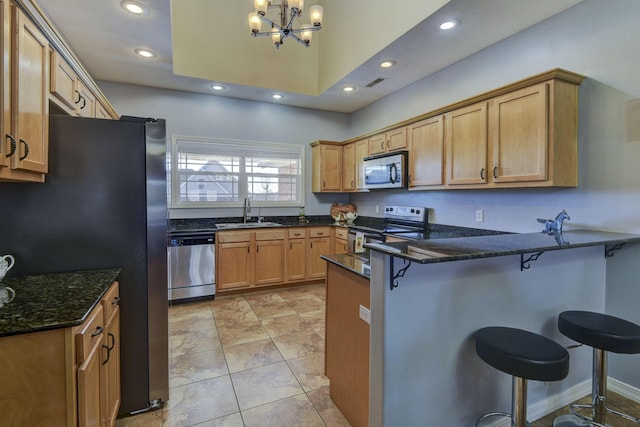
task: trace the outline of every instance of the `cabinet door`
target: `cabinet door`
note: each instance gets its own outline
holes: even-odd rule
[[[277,240],[275,241],[260,241],[256,242],[255,266],[256,270],[255,276],[255,285],[265,285],[269,284],[280,283],[284,281],[285,274],[284,267],[284,240]]]
[[[331,239],[328,237],[324,238],[312,238],[309,242],[307,261],[307,279],[311,279],[324,278],[326,275],[326,262],[319,257],[322,255],[326,255],[331,253]]]
[[[380,154],[386,152],[386,143],[385,134],[379,134],[369,138],[368,143],[369,147],[368,148],[370,155]]]
[[[101,367],[100,353],[103,348],[101,343],[93,347],[91,352],[88,357],[80,366],[77,371],[78,387],[78,419],[80,427],[101,427],[101,389],[100,385]]]
[[[445,114],[445,142],[447,146],[447,184],[452,185],[477,184],[485,184],[487,180],[487,143],[488,139],[487,132],[487,103],[483,102]]]
[[[112,118],[103,105],[98,101],[96,101],[95,112],[95,116],[96,118],[105,119],[112,119]]]
[[[13,137],[17,140],[17,153],[11,157],[13,168],[28,171],[46,173],[48,168],[48,125],[49,61],[49,47],[46,39],[40,31],[17,6],[12,5],[15,29],[14,28],[13,51],[14,55],[12,68],[15,99],[12,106]]]
[[[407,140],[406,127],[395,129],[386,133],[386,151],[393,151],[407,148]]]
[[[336,238],[334,240],[334,254],[344,254],[348,252],[347,248],[348,246],[348,241],[344,239]]]
[[[89,89],[82,81],[78,80],[78,88],[79,98],[77,101],[77,111],[81,117],[95,117],[96,104],[96,100],[94,95]]]
[[[71,67],[58,52],[52,49],[51,56],[50,91],[52,98],[57,104],[61,104],[62,108],[71,114],[75,114],[76,106],[76,101],[79,97],[76,86],[77,76]]]
[[[217,258],[218,272],[217,287],[221,290],[248,287],[253,283],[254,261],[254,255],[251,250],[251,242],[238,242],[236,243],[225,243],[216,245]]]
[[[444,147],[443,116],[438,116],[410,125],[408,133],[409,145],[409,186],[412,187],[420,186],[443,185]]]
[[[355,143],[350,143],[343,146],[342,161],[342,191],[351,191],[355,190],[356,186],[356,180]]]
[[[110,289],[101,302],[103,306],[103,310],[105,318],[105,334],[103,345],[106,346],[107,355],[105,360],[103,360],[103,365],[106,371],[104,380],[101,385],[102,399],[102,409],[103,426],[108,427],[114,427],[119,409],[121,400],[120,377],[120,317],[118,287],[116,282]]]
[[[323,145],[321,148],[321,167],[322,187],[322,191],[340,191],[342,182],[341,178],[342,166],[342,147],[337,145]]]
[[[10,89],[11,77],[10,72],[11,30],[10,20],[9,1],[0,0],[0,21],[2,25],[0,32],[0,52],[1,56],[0,73],[0,108],[2,108],[0,119],[0,135],[2,139],[0,142],[0,177],[9,172],[4,168],[9,166],[9,159],[6,155],[11,152],[11,140],[4,135],[9,135],[11,126]]]
[[[364,189],[365,178],[364,171],[364,158],[369,156],[369,146],[367,140],[360,140],[355,143],[356,147],[355,151],[356,175],[356,189],[360,190]]]
[[[549,94],[548,83],[544,83],[495,98],[491,105],[490,130],[492,146],[493,162],[492,178],[494,182],[543,181],[547,179],[548,133],[548,116]]]

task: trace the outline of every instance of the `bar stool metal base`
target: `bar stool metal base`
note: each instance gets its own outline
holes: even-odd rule
[[[511,425],[514,427],[530,427],[530,423],[526,420],[527,385],[527,380],[520,377],[512,376],[512,396],[511,413],[499,412],[491,412],[483,414],[476,422],[474,427],[479,427],[480,425],[485,419],[496,416],[511,418]]]

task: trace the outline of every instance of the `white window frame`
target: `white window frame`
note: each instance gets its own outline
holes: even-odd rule
[[[180,173],[178,168],[179,150],[182,146],[191,146],[197,150],[216,154],[216,149],[228,151],[231,146],[238,152],[264,151],[271,152],[281,152],[298,156],[300,163],[300,172],[297,179],[296,201],[277,201],[251,200],[253,206],[276,207],[304,207],[305,195],[305,146],[301,145],[277,143],[261,141],[252,141],[199,137],[179,135],[172,135],[171,141],[169,165],[170,169],[170,206],[175,209],[186,208],[212,208],[241,207],[248,192],[247,183],[238,183],[238,201],[180,201]],[[242,171],[240,177],[248,176]]]

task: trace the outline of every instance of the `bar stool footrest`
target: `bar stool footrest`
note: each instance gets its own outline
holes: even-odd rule
[[[498,416],[509,418],[511,419],[512,418],[512,414],[503,412],[489,412],[484,414],[479,418],[478,419],[475,424],[475,427],[479,427],[479,426],[482,422],[488,418]],[[531,424],[527,421],[526,423],[527,427],[531,427]]]
[[[585,409],[594,410],[594,405],[590,404],[570,404],[569,408],[573,415],[579,418],[583,421],[593,426],[600,427],[609,427],[608,425],[604,425],[596,422],[590,419],[578,412],[578,409]],[[640,424],[640,418],[636,418],[632,416],[607,407],[605,403],[604,409],[609,413],[613,414],[630,421]]]

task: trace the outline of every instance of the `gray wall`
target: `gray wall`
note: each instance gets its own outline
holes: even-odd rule
[[[580,89],[579,144],[579,187],[572,189],[472,190],[420,192],[388,191],[369,194],[354,194],[349,199],[358,206],[360,214],[375,216],[375,206],[396,203],[433,207],[431,222],[526,232],[539,231],[538,217],[551,218],[563,208],[572,216],[565,228],[589,228],[640,233],[640,175],[637,171],[640,153],[640,28],[637,24],[640,13],[640,2],[633,0],[586,0],[568,10],[440,71],[351,115],[324,112],[211,96],[100,82],[100,86],[120,114],[164,117],[167,121],[168,133],[306,144],[317,139],[340,140],[359,135],[556,67],[564,68],[587,76]],[[625,287],[610,283],[606,294],[608,311],[628,314],[631,319],[640,323],[640,313],[635,307],[636,298],[626,298]],[[307,173],[307,213],[327,215],[332,201],[347,202],[347,196],[311,194],[310,169]],[[227,212],[204,211],[171,212],[171,216],[225,216]],[[628,372],[624,366],[618,368],[614,359],[611,374],[624,381]],[[485,222],[475,223],[476,209],[484,209]],[[627,356],[627,367],[640,362],[638,356]],[[238,210],[229,210],[234,215],[241,214]]]

